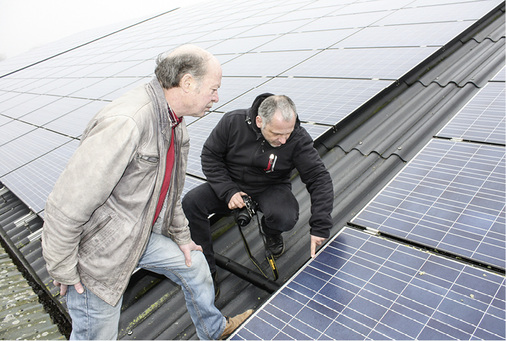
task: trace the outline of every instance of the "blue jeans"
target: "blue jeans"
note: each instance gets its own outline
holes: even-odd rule
[[[164,275],[182,287],[185,297],[187,308],[194,324],[199,338],[209,340],[219,338],[225,329],[226,320],[219,310],[215,307],[214,302],[215,297],[212,279],[206,260],[202,252],[192,252],[192,267],[187,267],[182,253],[176,243],[169,238],[159,234],[152,233],[146,249],[139,262],[139,267]],[[106,303],[86,288],[84,294],[78,294],[73,287],[69,285],[67,295],[67,305],[72,321],[72,329],[71,340],[84,339],[91,340],[104,339],[117,339],[118,325],[122,300],[114,307]]]

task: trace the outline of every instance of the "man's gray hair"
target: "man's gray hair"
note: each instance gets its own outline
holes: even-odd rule
[[[274,95],[268,97],[263,101],[259,107],[258,111],[258,115],[262,118],[262,127],[265,127],[265,125],[270,123],[277,109],[279,109],[282,116],[285,121],[290,121],[293,117],[297,115],[296,108],[294,103],[288,96],[284,95]]]
[[[207,68],[208,62],[212,56],[210,53],[196,46],[190,45],[183,45],[168,53],[161,54],[157,57],[156,62],[155,75],[163,88],[168,89],[179,86],[182,77],[186,74],[191,74],[199,83],[207,72]]]

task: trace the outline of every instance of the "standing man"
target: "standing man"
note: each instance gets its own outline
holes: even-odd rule
[[[58,180],[46,203],[42,240],[43,252],[48,271],[62,295],[67,295],[67,305],[72,321],[71,339],[116,339],[123,294],[136,267],[141,267],[166,276],[181,286],[185,296],[187,307],[200,339],[215,339],[227,336],[252,313],[249,311],[227,320],[214,305],[214,293],[212,279],[201,248],[191,238],[187,220],[182,209],[180,199],[185,177],[189,144],[189,138],[183,116],[202,116],[217,102],[222,73],[220,64],[212,54],[195,46],[184,45],[167,54],[158,57],[153,81],[129,92],[109,104],[91,120],[82,136],[81,143]]]
[[[331,214],[333,206],[333,187],[331,177],[313,145],[313,140],[307,132],[300,124],[293,101],[285,95],[262,94],[256,98],[251,108],[244,110],[236,110],[225,114],[211,133],[203,147],[201,158],[202,166],[207,182],[188,192],[182,202],[185,213],[189,221],[192,238],[203,247],[217,289],[215,260],[208,217],[211,213],[227,214],[232,210],[244,207],[243,196],[249,196],[258,203],[259,209],[263,214],[261,223],[267,246],[272,255],[277,258],[284,252],[283,232],[291,230],[298,220],[299,208],[298,203],[291,191],[290,175],[294,169],[298,171],[310,194],[312,215],[309,221],[310,226],[311,246],[310,254],[313,258],[317,249],[329,236],[332,225]]]

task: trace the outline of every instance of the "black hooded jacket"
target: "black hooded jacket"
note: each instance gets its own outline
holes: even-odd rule
[[[312,215],[309,221],[312,235],[328,238],[332,225],[331,214],[333,206],[333,187],[331,178],[317,151],[313,146],[313,140],[304,128],[300,126],[300,122],[297,118],[294,130],[285,144],[279,147],[274,148],[265,140],[260,130],[255,123],[259,107],[263,100],[272,95],[268,93],[259,96],[255,99],[251,108],[235,110],[225,114],[213,130],[204,144],[201,157],[202,167],[205,176],[219,198],[227,203],[235,193],[242,191],[251,195],[263,191],[273,184],[285,183],[290,186],[290,177],[293,169],[297,169],[311,197],[311,211]],[[275,156],[275,164],[270,167],[271,172],[267,171],[271,155]]]

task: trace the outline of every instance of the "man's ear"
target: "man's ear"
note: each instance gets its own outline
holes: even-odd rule
[[[184,90],[182,91],[188,92],[190,91],[192,83],[194,82],[194,79],[192,75],[190,74],[186,74],[181,78],[179,86]]]
[[[256,123],[257,127],[261,129],[262,125],[262,119],[261,117],[257,115],[256,118]]]

